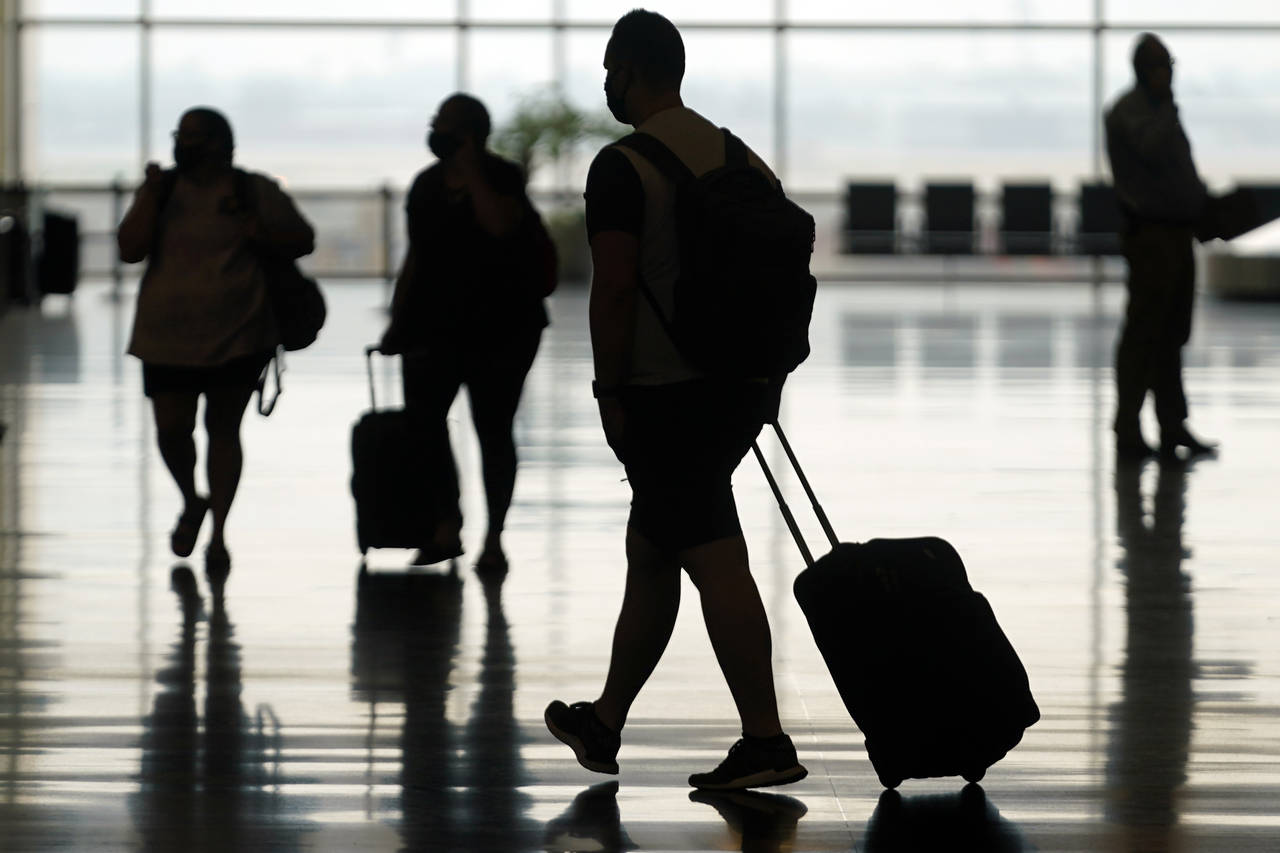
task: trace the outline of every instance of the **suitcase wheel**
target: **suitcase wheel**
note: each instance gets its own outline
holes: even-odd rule
[[[880,775],[879,780],[885,788],[891,791],[897,788],[903,782],[903,777],[891,777]]]
[[[975,770],[973,769],[962,773],[962,778],[969,783],[978,783],[985,776],[986,768],[979,768]]]

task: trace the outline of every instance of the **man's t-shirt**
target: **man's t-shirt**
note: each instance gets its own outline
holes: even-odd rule
[[[599,233],[606,231],[621,231],[641,238],[644,219],[644,190],[639,176],[628,157],[619,148],[611,146],[602,150],[593,161],[588,174],[585,194],[587,199],[586,224],[589,240]]]
[[[586,222],[589,239],[605,231],[619,231],[637,236],[640,241],[640,277],[667,319],[671,316],[675,281],[679,273],[679,259],[674,220],[674,186],[657,168],[631,149],[613,145],[604,148],[591,164],[586,185]],[[698,378],[703,376],[680,356],[648,298],[642,292],[635,301],[636,309],[634,343],[625,384],[642,385],[662,385]],[[637,129],[658,138],[698,176],[725,164],[723,130],[689,108],[675,107],[655,114]],[[749,163],[777,182],[771,171],[754,152],[748,152]]]

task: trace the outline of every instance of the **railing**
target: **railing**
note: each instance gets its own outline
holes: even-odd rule
[[[316,251],[301,262],[312,275],[326,279],[394,279],[406,245],[403,210],[405,188],[384,184],[375,188],[289,188],[289,194],[317,231]],[[81,273],[84,277],[109,279],[118,286],[136,274],[140,266],[121,263],[115,248],[115,229],[126,211],[137,185],[122,183],[47,183],[29,187],[31,221],[38,222],[41,209],[60,209],[76,215],[80,221]],[[530,192],[536,204],[544,209],[553,204],[563,205],[580,196],[580,192],[537,190]]]
[[[290,194],[318,233],[316,251],[301,264],[313,276],[327,280],[356,279],[393,281],[406,245],[403,210],[405,188],[386,184],[373,188],[289,188]],[[117,291],[140,273],[140,265],[122,264],[115,249],[115,229],[127,208],[136,185],[116,182],[110,184],[78,183],[51,183],[29,187],[33,222],[44,207],[75,213],[80,221],[82,277],[110,280]],[[819,278],[853,280],[935,277],[922,255],[902,276],[884,271],[886,267],[842,257],[844,194],[840,191],[795,191],[789,194],[814,214],[818,222],[818,244],[813,265]],[[998,248],[999,192],[979,190],[976,194],[974,224],[977,255],[993,256]],[[911,190],[899,190],[899,227],[906,236],[904,255],[917,257],[910,248],[918,242],[909,237],[922,227],[922,194]],[[1071,193],[1055,194],[1054,209],[1055,231],[1070,234],[1078,218],[1076,199]],[[544,211],[579,203],[580,190],[531,190],[534,202]],[[1062,264],[1047,269],[1043,266],[1014,275],[1033,278],[1079,278],[1073,267],[1063,274],[1068,258]],[[979,271],[969,277],[990,279],[1009,276]]]

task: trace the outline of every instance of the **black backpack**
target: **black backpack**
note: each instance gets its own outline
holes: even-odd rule
[[[749,164],[746,145],[724,128],[725,164],[698,177],[664,144],[651,134],[633,133],[618,142],[642,155],[675,185],[675,211],[680,270],[674,289],[672,315],[665,317],[649,287],[641,281],[645,295],[682,356],[695,367],[711,375],[726,378],[783,378],[809,355],[808,331],[817,285],[808,268],[816,234],[813,217],[789,199],[763,172]]]

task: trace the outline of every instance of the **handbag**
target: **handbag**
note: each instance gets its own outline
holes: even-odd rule
[[[559,264],[557,248],[539,212],[526,196],[524,203],[524,214],[507,256],[512,267],[511,272],[535,298],[540,299],[550,296],[557,287]]]
[[[326,319],[327,309],[323,295],[317,282],[303,273],[294,259],[281,257],[261,250],[258,257],[266,282],[270,307],[282,348],[287,351],[301,350],[314,343]],[[243,210],[253,210],[255,206],[250,184],[251,175],[240,169],[235,169],[235,194]]]
[[[258,251],[258,259],[265,278],[269,306],[279,339],[276,352],[260,374],[256,388],[259,414],[265,417],[272,413],[283,390],[284,352],[301,350],[313,344],[326,319],[327,307],[318,282],[304,274],[294,259],[282,257],[265,251]],[[243,210],[252,210],[255,206],[250,182],[251,174],[236,168],[234,175],[236,197]],[[275,391],[268,400],[266,389],[269,374],[274,377]]]

